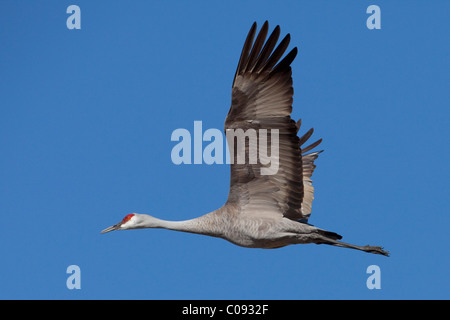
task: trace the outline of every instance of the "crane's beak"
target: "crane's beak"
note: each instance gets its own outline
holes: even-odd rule
[[[121,223],[118,223],[101,231],[102,234],[112,231],[119,230],[121,225]]]

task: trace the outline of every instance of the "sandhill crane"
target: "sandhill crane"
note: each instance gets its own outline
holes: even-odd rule
[[[278,130],[279,138],[279,150],[278,169],[275,174],[261,175],[261,170],[268,165],[259,161],[255,164],[232,162],[229,194],[226,203],[219,209],[194,219],[182,221],[166,221],[144,214],[133,213],[126,215],[122,221],[102,231],[102,233],[118,230],[149,228],[161,228],[206,235],[225,239],[236,245],[253,248],[279,248],[287,245],[312,243],[333,245],[388,256],[388,252],[377,246],[358,246],[338,241],[342,238],[339,234],[318,228],[307,223],[310,216],[314,190],[311,177],[315,168],[314,161],[321,151],[306,153],[321,144],[322,138],[306,147],[302,147],[314,132],[312,128],[301,137],[297,135],[301,121],[295,122],[291,117],[293,96],[291,64],[297,53],[297,48],[293,49],[280,61],[290,41],[289,33],[276,47],[281,29],[277,26],[267,40],[268,24],[266,20],[254,42],[257,26],[254,22],[245,41],[232,85],[232,103],[225,122],[225,131],[232,129]],[[244,151],[249,152],[251,141],[246,141]]]

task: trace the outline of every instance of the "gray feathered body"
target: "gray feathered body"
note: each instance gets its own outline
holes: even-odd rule
[[[233,205],[228,204],[215,211],[195,219],[184,221],[185,225],[177,230],[222,238],[242,247],[271,249],[272,248],[278,248],[292,244],[321,243],[325,243],[329,240],[341,239],[337,234],[320,229],[308,224],[295,221],[284,217],[279,214],[272,214],[269,212],[257,216],[250,214],[242,214],[239,207]]]

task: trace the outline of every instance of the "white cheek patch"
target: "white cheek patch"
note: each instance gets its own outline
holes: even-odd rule
[[[134,215],[132,218],[125,223],[121,225],[121,229],[128,229],[132,227],[136,224],[136,218]]]

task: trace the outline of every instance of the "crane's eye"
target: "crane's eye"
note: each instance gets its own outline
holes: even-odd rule
[[[134,215],[135,214],[130,214],[126,215],[122,221],[122,225],[123,224],[129,221]]]

